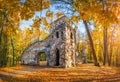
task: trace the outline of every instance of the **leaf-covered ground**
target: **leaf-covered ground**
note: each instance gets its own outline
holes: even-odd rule
[[[81,64],[76,67],[68,68],[53,68],[41,66],[25,66],[19,65],[15,67],[3,68],[0,69],[0,82],[4,81],[7,82],[120,82],[120,68],[112,67],[106,67],[108,66],[104,67],[105,66],[97,67],[92,65],[94,64]]]

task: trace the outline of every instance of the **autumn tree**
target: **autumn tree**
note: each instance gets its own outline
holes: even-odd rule
[[[101,25],[106,29],[102,30],[104,31],[104,37],[103,35],[104,39],[104,66],[106,62],[107,50],[107,28],[111,26],[111,22],[112,23],[114,24],[117,20],[117,16],[115,14],[116,10],[112,10],[117,7],[115,6],[119,6],[118,5],[116,1],[113,5],[112,2],[113,1],[107,0],[108,1],[100,0],[95,1],[97,0],[88,0],[90,1],[82,0],[75,0],[74,4],[73,2],[73,7],[78,11],[81,17],[84,21],[84,22],[87,27],[87,22],[91,20],[95,21],[93,22]],[[90,39],[90,34],[88,31],[89,39],[91,40],[90,43],[91,41],[91,46],[93,49],[92,48],[94,57],[96,63],[97,65],[97,60],[95,56],[96,56],[94,48],[92,43],[93,43],[91,37]],[[89,29],[88,30],[89,32]]]
[[[19,27],[20,21],[24,20],[28,20],[28,19],[33,17],[36,11],[42,11],[44,9],[48,8],[50,6],[50,2],[47,0],[35,0],[33,1],[29,0],[25,0],[24,2],[20,0],[13,1],[9,0],[0,0],[0,59],[1,57],[0,62],[2,67],[3,66],[7,64],[6,62],[10,54],[10,51],[12,51],[13,65],[15,59],[14,59],[16,52],[15,53],[16,48],[15,44],[15,40],[17,40],[17,36],[16,38],[17,33],[16,33],[19,29]]]

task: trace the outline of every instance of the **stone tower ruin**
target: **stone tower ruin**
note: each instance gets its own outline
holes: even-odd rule
[[[39,65],[40,61],[39,56],[38,58],[38,54],[44,52],[46,55],[47,66],[52,66],[50,67],[54,66],[65,67],[65,68],[72,67],[76,65],[76,29],[77,29],[75,25],[65,16],[62,17],[56,20],[52,23],[51,22],[51,27],[53,30],[52,29],[51,33],[45,40],[36,42],[28,46],[24,51],[21,57],[21,60],[22,64],[33,65]]]

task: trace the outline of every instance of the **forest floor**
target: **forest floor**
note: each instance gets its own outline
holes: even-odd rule
[[[81,64],[75,67],[69,68],[52,68],[44,66],[28,66],[20,65],[13,67],[9,67],[1,68],[0,71],[0,82],[120,82],[120,68],[114,67],[103,66],[97,67],[92,65],[94,64]]]

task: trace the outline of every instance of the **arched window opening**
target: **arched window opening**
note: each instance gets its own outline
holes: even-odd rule
[[[37,59],[37,64],[41,66],[47,66],[46,53],[44,52],[39,52],[36,57]]]
[[[62,30],[61,35],[62,40],[64,36],[63,31]]]
[[[70,37],[72,40],[73,38],[73,34],[71,32]]]
[[[56,37],[59,38],[59,32],[57,30],[56,35]]]

